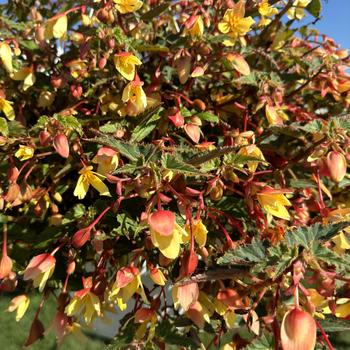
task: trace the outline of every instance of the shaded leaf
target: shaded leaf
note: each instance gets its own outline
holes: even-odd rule
[[[180,159],[175,156],[168,154],[164,154],[162,157],[161,161],[162,165],[165,169],[194,175],[198,175],[202,174],[199,170],[190,164],[188,164],[184,162]]]

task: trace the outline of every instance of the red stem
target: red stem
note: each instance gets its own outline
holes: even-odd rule
[[[328,338],[328,336],[325,332],[323,328],[319,322],[317,321],[315,321],[317,326],[319,329],[321,333],[323,339],[327,345],[330,350],[334,350],[334,349]]]
[[[2,253],[3,257],[7,257],[7,223],[4,223],[3,232],[3,248]]]

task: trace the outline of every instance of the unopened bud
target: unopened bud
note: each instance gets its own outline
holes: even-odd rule
[[[281,338],[282,346],[283,350],[313,350],[315,346],[316,340],[316,325],[315,321],[310,314],[296,307],[285,314],[282,322],[281,331]]]
[[[346,159],[342,153],[336,151],[333,151],[329,152],[326,158],[326,163],[330,176],[330,177],[334,182],[338,182],[342,181],[347,171],[347,164]]]

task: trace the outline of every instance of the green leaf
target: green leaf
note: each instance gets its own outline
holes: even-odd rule
[[[311,253],[315,258],[324,262],[329,265],[332,265],[336,267],[338,272],[343,272],[350,271],[350,257],[348,254],[340,255],[331,250],[316,242],[312,245]]]
[[[243,349],[248,350],[273,350],[274,348],[274,342],[272,334],[268,333],[265,333],[260,337],[255,340],[250,344],[246,347]]]
[[[154,18],[158,16],[167,10],[169,6],[170,6],[172,2],[168,1],[153,8],[141,16],[141,19],[146,22],[148,22],[152,20]]]
[[[285,237],[286,240],[290,246],[302,246],[305,248],[310,248],[314,241],[323,240],[328,240],[335,236],[339,231],[350,225],[350,222],[341,222],[327,225],[323,225],[319,223],[317,223],[311,226],[299,227],[295,229],[287,231]]]
[[[201,119],[209,122],[218,123],[219,121],[219,117],[209,112],[201,112],[196,115]]]
[[[328,318],[324,320],[320,320],[319,322],[323,328],[327,333],[338,332],[349,332],[350,330],[350,322],[347,320],[335,318],[331,317],[333,318]]]
[[[315,183],[310,180],[304,179],[291,179],[289,183],[289,186],[293,188],[316,188],[317,186]]]
[[[201,173],[198,169],[191,165],[186,163],[180,159],[175,156],[171,155],[167,153],[168,154],[163,154],[162,157],[161,161],[162,165],[165,169],[177,172],[185,173],[191,175],[201,175],[204,173]]]
[[[160,115],[156,113],[157,114],[152,115],[148,120],[146,120],[138,125],[134,130],[131,136],[131,142],[139,142],[143,140],[146,137],[154,130],[157,125],[157,121],[160,119]]]
[[[312,0],[305,9],[313,16],[317,18],[319,18],[322,10],[322,5],[321,0]]]
[[[9,130],[8,126],[7,121],[5,118],[1,117],[0,118],[0,133],[4,135],[4,136],[8,136],[9,134]]]
[[[231,146],[227,146],[210,151],[206,152],[203,152],[197,156],[196,156],[192,158],[187,162],[193,165],[199,165],[208,161],[236,151],[237,151],[237,147]]]
[[[98,137],[94,139],[85,139],[85,141],[95,143],[110,147],[118,151],[124,156],[130,160],[134,162],[136,162],[141,156],[140,150],[138,146],[117,140],[117,139],[111,136],[101,135],[103,136]]]
[[[261,240],[254,238],[251,243],[233,250],[230,250],[217,260],[218,265],[228,265],[236,263],[241,263],[239,264],[248,263],[257,263],[262,261],[266,259],[266,249],[263,244]]]
[[[64,128],[68,129],[72,129],[76,131],[80,135],[84,134],[83,133],[81,124],[76,117],[72,116],[73,115],[67,116],[55,115],[55,117],[61,124]]]
[[[253,162],[268,163],[256,157],[235,153],[237,154],[231,154],[225,155],[224,160],[225,164],[228,165],[235,166],[239,165],[243,165],[247,163]]]

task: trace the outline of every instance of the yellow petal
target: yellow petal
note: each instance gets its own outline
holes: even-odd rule
[[[229,310],[224,314],[224,318],[226,325],[228,329],[233,329],[235,327],[236,315],[234,311],[233,310]]]
[[[30,300],[27,296],[19,305],[17,309],[16,316],[16,320],[17,322],[21,320],[29,306],[30,302]]]
[[[0,108],[4,113],[9,120],[13,120],[15,119],[15,115],[14,110],[11,105],[13,103],[4,99],[0,98]]]
[[[101,196],[111,196],[111,195],[108,188],[103,182],[103,181],[99,179],[99,177],[91,173],[89,174],[88,175],[88,180],[91,185],[99,192]]]
[[[62,15],[64,16],[60,16],[55,22],[53,26],[53,37],[58,39],[62,39],[66,33],[67,31],[68,20],[66,15]]]
[[[151,233],[151,239],[153,244],[157,247],[158,247],[164,256],[170,259],[174,259],[179,256],[180,249],[181,237],[179,233],[176,229],[174,229],[173,234],[169,236],[163,236],[152,230],[150,231]]]
[[[81,175],[78,180],[77,184],[74,191],[74,196],[76,196],[80,199],[83,199],[86,195],[87,192],[89,188],[90,183],[89,183],[88,179],[85,175]]]
[[[350,315],[350,302],[347,302],[347,303],[340,305],[336,307],[336,316],[339,317],[344,318]]]
[[[6,70],[10,73],[12,73],[13,69],[12,62],[12,52],[10,47],[7,43],[3,42],[1,43],[0,44],[0,58]]]
[[[53,264],[48,270],[40,274],[35,278],[34,277],[33,283],[34,287],[39,287],[39,292],[42,292],[46,284],[47,280],[51,277],[53,273],[55,268],[55,264]]]
[[[72,316],[78,314],[80,311],[82,307],[82,299],[75,296],[76,297],[73,297],[69,304],[65,307],[65,312],[68,316]]]

